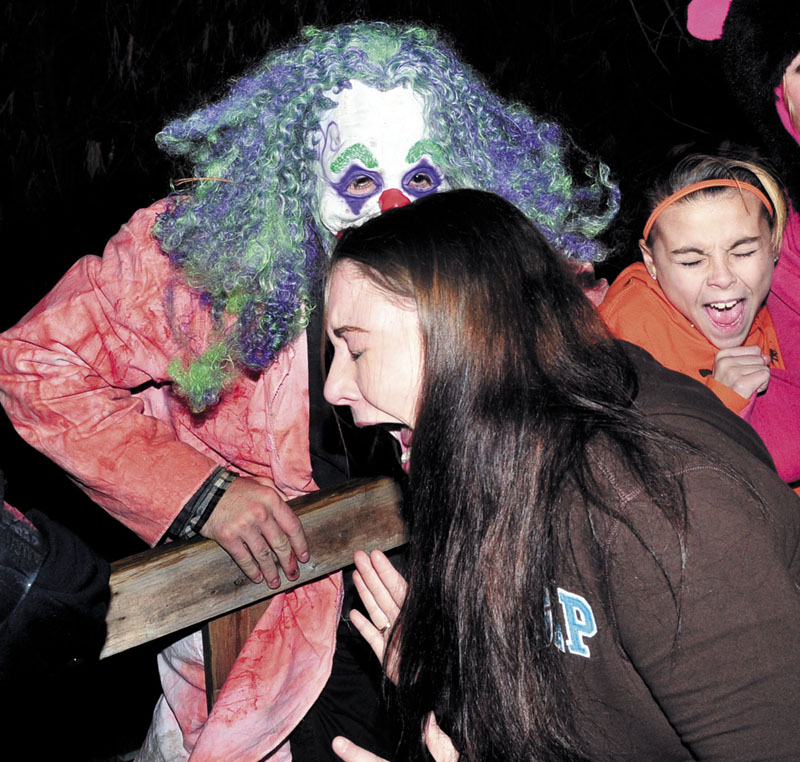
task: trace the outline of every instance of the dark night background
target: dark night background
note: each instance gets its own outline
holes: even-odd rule
[[[34,305],[80,255],[101,253],[104,243],[133,212],[168,193],[172,167],[156,148],[152,137],[168,119],[191,108],[268,49],[291,39],[304,24],[326,25],[359,18],[416,21],[438,26],[498,91],[564,124],[578,144],[607,163],[622,187],[623,209],[607,238],[615,252],[600,272],[610,277],[634,258],[640,188],[674,145],[693,143],[706,148],[728,138],[744,144],[752,140],[735,112],[706,46],[686,35],[685,0],[529,0],[525,2],[430,0],[328,0],[202,0],[163,2],[140,0],[61,0],[57,2],[6,2],[0,11],[0,59],[4,80],[0,94],[2,268],[1,331]],[[62,705],[53,733],[58,750],[73,759],[112,759],[114,753],[135,748],[146,730],[158,690],[153,645],[106,661],[82,674],[80,683],[42,687]],[[141,543],[87,500],[58,470],[23,443],[0,413],[0,465],[8,477],[8,501],[23,509],[39,507],[74,529],[110,560],[144,549]]]

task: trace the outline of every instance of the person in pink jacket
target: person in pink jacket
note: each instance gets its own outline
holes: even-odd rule
[[[319,294],[328,251],[340,230],[444,188],[461,186],[490,188],[518,205],[580,272],[605,254],[595,236],[607,226],[618,207],[618,192],[601,164],[581,179],[568,175],[566,153],[577,150],[557,126],[543,121],[518,104],[506,104],[429,29],[359,22],[326,30],[308,29],[299,43],[276,51],[231,85],[228,95],[168,125],[156,138],[160,147],[192,168],[170,197],[136,213],[109,242],[102,257],[86,256],[17,325],[0,335],[0,401],[22,437],[62,466],[93,499],[151,544],[203,534],[221,543],[252,581],[279,586],[279,566],[290,580],[314,553],[286,500],[344,479],[348,466],[326,427],[331,415],[321,391]],[[210,714],[206,710],[200,635],[191,635],[158,657],[163,690],[140,760],[258,760],[276,750],[276,760],[290,758],[289,734],[298,760],[332,753],[329,740],[339,732],[383,753],[374,691],[369,695],[356,658],[341,656],[343,579],[337,574],[274,598],[240,655]]]
[[[777,415],[766,406],[755,412],[751,422],[761,435],[780,468],[781,452],[794,453],[800,440],[800,214],[800,47],[800,3],[777,4],[759,0],[692,0],[688,7],[687,22],[689,32],[699,39],[708,41],[718,58],[721,70],[739,109],[755,129],[760,139],[758,150],[772,161],[785,185],[790,204],[788,219],[767,305],[772,318],[787,370],[773,372],[770,382],[770,393],[776,401],[781,398],[781,414]],[[790,483],[800,481],[800,466],[790,470],[781,470],[782,477]]]

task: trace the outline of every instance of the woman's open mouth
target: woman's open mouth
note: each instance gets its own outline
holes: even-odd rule
[[[400,424],[394,425],[385,425],[391,436],[397,440],[400,446],[400,460],[401,466],[406,473],[409,473],[413,434],[413,430]]]

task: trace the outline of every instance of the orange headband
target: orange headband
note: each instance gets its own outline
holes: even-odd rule
[[[745,190],[756,196],[765,206],[770,216],[774,216],[773,207],[764,193],[756,187],[748,183],[729,178],[701,181],[687,185],[666,198],[657,205],[650,215],[644,227],[643,237],[646,241],[656,221],[663,211],[677,201],[696,191],[711,187],[732,187],[741,191]]]

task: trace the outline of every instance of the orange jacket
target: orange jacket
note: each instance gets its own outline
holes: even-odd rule
[[[750,402],[727,386],[712,378],[715,356],[719,350],[671,304],[656,281],[651,277],[642,263],[636,263],[623,270],[610,288],[605,299],[598,309],[610,330],[617,337],[643,347],[667,368],[686,374],[708,386],[732,412],[741,413]],[[770,355],[770,368],[785,369],[773,323],[767,308],[763,307],[757,314],[745,344],[760,346],[762,353]]]

